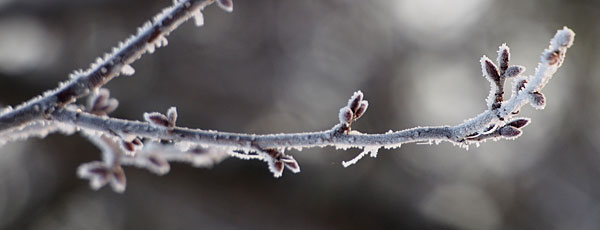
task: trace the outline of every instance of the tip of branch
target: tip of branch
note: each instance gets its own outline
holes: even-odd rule
[[[552,48],[557,49],[563,47],[564,47],[568,48],[572,46],[574,39],[575,34],[574,31],[569,28],[565,26],[563,29],[557,31],[554,37],[551,41],[550,43],[551,43]]]

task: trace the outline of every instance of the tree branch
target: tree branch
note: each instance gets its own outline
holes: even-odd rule
[[[525,70],[523,66],[510,65],[510,50],[505,44],[499,47],[497,65],[484,55],[481,60],[482,73],[490,83],[491,87],[486,110],[473,118],[454,126],[419,127],[380,134],[365,134],[351,129],[351,125],[364,115],[369,105],[361,91],[356,91],[346,104],[338,112],[339,123],[327,130],[315,132],[261,135],[223,132],[176,127],[177,113],[176,108],[170,108],[166,115],[154,112],[144,114],[145,122],[112,118],[107,115],[119,105],[116,99],[109,97],[108,90],[99,88],[121,73],[131,75],[134,71],[130,64],[147,52],[152,53],[156,47],[164,46],[167,42],[165,37],[187,19],[194,17],[197,25],[203,25],[202,9],[216,1],[220,7],[231,12],[233,4],[230,0],[179,0],[138,30],[137,36],[132,37],[109,54],[95,63],[85,72],[79,71],[73,74],[70,81],[64,83],[57,89],[23,104],[13,110],[9,109],[0,115],[0,145],[7,142],[36,136],[43,137],[49,133],[61,131],[67,135],[79,130],[102,150],[102,161],[83,164],[78,171],[79,176],[90,180],[91,187],[97,189],[109,183],[116,192],[124,192],[126,181],[122,165],[132,165],[144,168],[161,175],[169,172],[169,161],[181,161],[204,167],[214,164],[229,156],[245,159],[264,159],[275,177],[281,177],[284,167],[297,174],[301,169],[293,157],[286,154],[285,150],[332,146],[340,149],[363,148],[362,152],[353,159],[343,163],[344,167],[354,164],[364,156],[376,157],[379,148],[399,148],[402,144],[418,142],[430,143],[446,141],[465,148],[472,144],[478,144],[489,139],[514,139],[522,135],[522,128],[531,122],[529,118],[515,118],[521,108],[528,103],[537,109],[544,109],[546,97],[540,92],[563,62],[567,50],[573,43],[575,33],[566,27],[558,31],[542,55],[541,61],[532,76],[520,76]],[[508,101],[504,101],[504,85],[507,79],[512,79],[512,95]],[[92,92],[86,107],[68,104]]]

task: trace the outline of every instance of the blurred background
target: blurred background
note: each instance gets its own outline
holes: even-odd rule
[[[520,114],[534,120],[516,141],[487,142],[467,150],[444,143],[433,146],[409,144],[395,150],[381,150],[377,159],[365,158],[350,168],[343,168],[340,161],[352,159],[360,150],[313,149],[289,152],[300,162],[301,174],[284,173],[281,179],[274,179],[264,162],[228,159],[208,170],[174,163],[170,173],[162,177],[134,167],[125,168],[128,181],[126,193],[118,195],[107,187],[93,192],[86,181],[76,178],[76,168],[82,163],[100,159],[100,151],[83,137],[58,135],[8,144],[0,148],[0,229],[555,229],[600,229],[600,105],[600,71],[600,2],[589,0],[516,1],[470,0],[462,1],[364,0],[236,0],[234,13],[229,14],[212,5],[205,11],[205,27],[198,28],[188,22],[169,37],[169,45],[135,63],[136,75],[114,79],[106,86],[121,103],[114,117],[141,120],[143,112],[162,111],[176,105],[179,112],[178,126],[260,134],[325,130],[338,122],[337,113],[354,91],[361,89],[370,103],[369,112],[353,127],[361,132],[376,133],[427,125],[455,125],[484,111],[489,84],[481,75],[479,59],[483,54],[495,59],[498,46],[505,42],[511,47],[512,63],[527,66],[526,74],[532,74],[540,55],[557,29],[568,26],[577,33],[574,46],[568,51],[566,61],[544,91],[547,98],[546,110],[537,111],[526,105]],[[86,68],[93,60],[136,31],[138,27],[172,1],[168,0],[0,0],[0,105],[14,105],[55,87],[75,69]]]

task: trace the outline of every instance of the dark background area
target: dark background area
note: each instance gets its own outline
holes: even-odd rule
[[[575,45],[568,51],[565,63],[545,89],[547,108],[539,112],[526,105],[520,114],[534,119],[518,140],[490,142],[466,150],[447,143],[432,146],[410,144],[394,150],[381,150],[378,158],[365,158],[350,168],[343,168],[340,161],[352,159],[360,150],[311,149],[289,152],[299,161],[302,172],[295,175],[286,170],[282,178],[273,178],[264,162],[228,159],[208,170],[174,163],[170,173],[162,177],[134,167],[125,168],[128,180],[125,194],[116,194],[107,187],[93,192],[86,181],[76,177],[79,164],[100,159],[100,151],[83,137],[58,135],[7,144],[0,148],[0,229],[562,229],[600,229],[600,129],[599,82],[600,1],[495,1],[489,0],[445,1],[253,0],[237,0],[231,15],[213,5],[205,10],[205,26],[198,28],[190,21],[168,37],[169,45],[133,64],[136,75],[114,79],[106,86],[121,103],[113,117],[141,120],[143,112],[162,111],[176,105],[179,112],[178,126],[260,134],[325,130],[337,123],[337,113],[356,89],[364,92],[371,105],[365,116],[353,126],[361,132],[376,133],[427,125],[455,125],[484,111],[489,84],[481,75],[479,59],[483,54],[495,59],[498,46],[505,42],[511,47],[512,63],[527,66],[526,74],[532,74],[542,52],[557,29],[568,26],[576,32]],[[93,60],[136,31],[137,27],[172,2],[168,0],[0,0],[0,105],[14,105],[55,87],[75,69],[86,68]]]

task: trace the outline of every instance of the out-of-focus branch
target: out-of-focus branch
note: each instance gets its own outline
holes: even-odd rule
[[[134,70],[130,65],[145,53],[153,53],[156,47],[167,45],[166,37],[181,24],[194,16],[198,25],[203,21],[201,11],[207,6],[215,2],[215,0],[179,0],[172,6],[165,9],[151,20],[138,29],[138,33],[114,48],[112,52],[99,59],[85,71],[77,71],[72,74],[69,81],[60,84],[58,88],[47,92],[20,105],[14,109],[8,109],[0,114],[0,132],[38,120],[49,119],[53,112],[67,105],[97,89],[122,73],[126,75],[134,74]],[[219,5],[231,12],[233,5],[222,4],[232,1],[224,1],[220,0]]]

